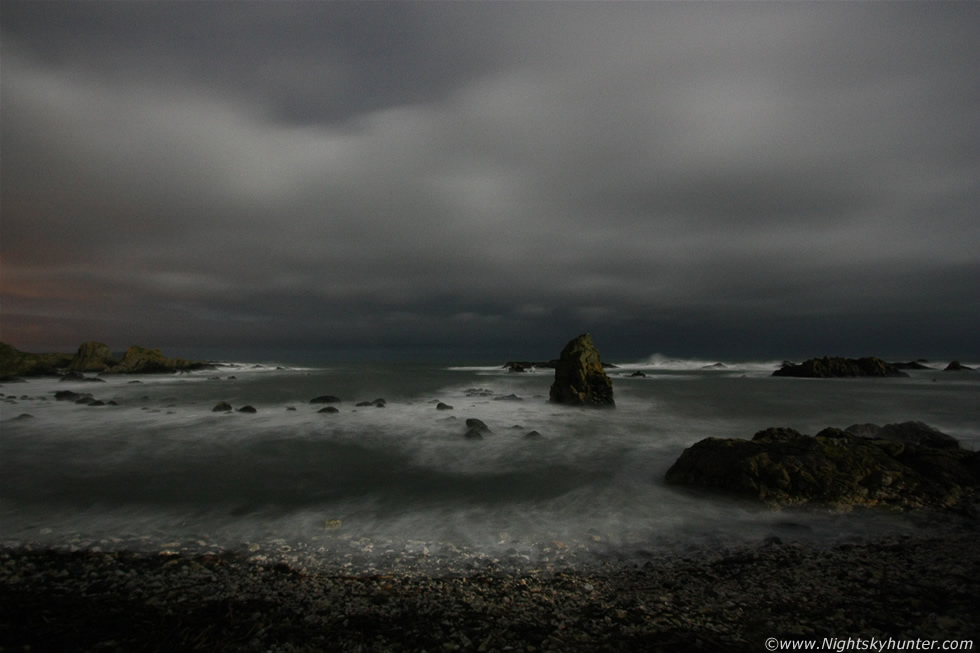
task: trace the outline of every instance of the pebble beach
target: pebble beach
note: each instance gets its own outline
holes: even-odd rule
[[[780,641],[861,638],[868,640],[956,640],[962,650],[980,631],[980,557],[974,520],[915,534],[836,544],[795,541],[773,536],[756,543],[649,554],[648,558],[594,560],[585,565],[542,568],[460,552],[453,557],[417,556],[366,569],[324,565],[311,566],[297,557],[232,552],[190,555],[175,551],[151,552],[35,549],[29,545],[0,549],[0,645],[3,651],[587,651],[760,651],[771,637]]]

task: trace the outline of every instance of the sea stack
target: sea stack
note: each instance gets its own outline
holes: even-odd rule
[[[574,338],[566,344],[555,367],[555,379],[550,389],[550,400],[555,403],[596,407],[614,407],[612,382],[603,369],[599,352],[593,344],[590,334],[586,333]]]
[[[80,345],[77,352],[68,367],[70,370],[78,372],[103,372],[117,365],[118,361],[115,360],[109,347],[103,343],[95,342],[87,342]]]

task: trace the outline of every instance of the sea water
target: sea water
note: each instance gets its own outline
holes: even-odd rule
[[[664,485],[664,474],[685,448],[706,437],[750,437],[763,428],[783,425],[811,435],[828,426],[919,420],[957,438],[967,450],[980,447],[980,372],[912,371],[910,378],[817,380],[771,377],[776,364],[651,359],[610,369],[617,407],[610,409],[576,408],[548,403],[552,369],[513,374],[499,366],[363,363],[312,367],[224,364],[213,370],[175,375],[105,376],[102,383],[43,378],[3,385],[0,417],[0,545],[203,550],[306,550],[332,556],[337,541],[357,542],[359,549],[465,550],[535,557],[555,548],[627,556],[698,542],[733,543],[776,535],[838,539],[921,527],[903,515],[856,516],[822,511],[772,511],[752,503]],[[84,392],[117,405],[91,406],[53,399],[57,390]],[[480,419],[492,430],[479,441],[465,438],[467,417]],[[311,398],[336,395],[338,413],[321,413]],[[211,411],[221,401],[256,408],[255,414]],[[385,398],[384,408],[355,404]]]

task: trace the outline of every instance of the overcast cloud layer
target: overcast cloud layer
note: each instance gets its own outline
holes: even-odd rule
[[[568,337],[590,330],[604,354],[622,359],[652,354],[789,357],[830,354],[980,356],[980,263],[980,4],[976,3],[172,3],[22,3],[3,0],[1,100],[2,340],[28,350],[69,349],[84,340],[183,348],[309,348],[334,355],[554,356]]]

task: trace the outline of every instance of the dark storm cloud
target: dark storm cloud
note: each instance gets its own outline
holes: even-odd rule
[[[463,350],[539,346],[589,328],[625,356],[675,350],[741,353],[769,348],[870,347],[976,350],[968,328],[980,325],[973,287],[978,275],[980,163],[978,7],[967,3],[835,4],[811,3],[7,3],[2,12],[3,338],[25,346],[62,344],[95,337],[120,345],[143,338],[159,343],[381,347],[453,345]]]

